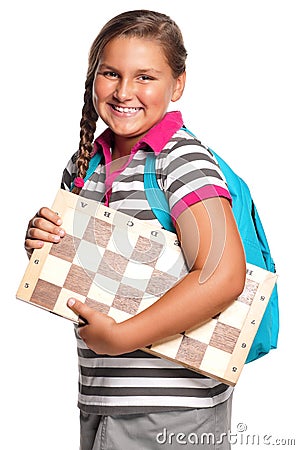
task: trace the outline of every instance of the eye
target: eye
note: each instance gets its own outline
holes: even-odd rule
[[[154,79],[154,78],[148,75],[139,75],[138,78],[138,80],[143,81],[150,81]]]
[[[110,71],[105,71],[101,74],[107,78],[111,79],[115,79],[119,77],[119,76],[116,72]]]

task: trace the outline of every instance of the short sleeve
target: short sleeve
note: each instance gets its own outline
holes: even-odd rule
[[[198,202],[209,198],[218,197],[225,197],[231,201],[231,197],[223,174],[209,149],[193,138],[188,139],[182,139],[178,142],[169,150],[164,149],[158,157],[156,163],[157,180],[160,187],[165,193],[169,203],[171,214],[174,220],[187,208]]]
[[[76,152],[69,161],[66,166],[63,172],[61,183],[61,189],[65,190],[70,191],[70,188],[73,181],[76,176],[77,166],[76,168],[76,163],[78,152]]]

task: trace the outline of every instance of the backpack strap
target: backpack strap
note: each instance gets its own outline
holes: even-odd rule
[[[169,205],[166,199],[165,194],[158,185],[156,175],[156,169],[155,165],[156,161],[156,156],[152,152],[147,155],[145,164],[144,175],[144,189],[147,200],[154,214],[165,230],[176,233],[176,231],[171,217]],[[191,135],[195,139],[197,139],[195,135],[183,125],[181,129],[182,129]]]
[[[176,232],[176,231],[171,218],[170,209],[164,193],[160,188],[157,182],[156,175],[156,166],[155,168],[156,158],[154,153],[148,153],[145,164],[144,175],[144,190],[149,204],[154,214],[163,227],[167,230],[172,232]]]

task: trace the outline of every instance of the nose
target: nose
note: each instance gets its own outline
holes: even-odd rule
[[[114,96],[118,101],[123,102],[127,100],[130,100],[133,96],[133,92],[134,90],[132,84],[129,80],[124,79],[120,79],[118,83],[114,92]]]

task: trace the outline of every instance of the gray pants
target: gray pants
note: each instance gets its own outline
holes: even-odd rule
[[[226,402],[211,408],[206,408],[147,414],[136,414],[113,416],[101,416],[80,412],[81,431],[80,450],[179,450],[199,448],[205,450],[229,450],[230,446],[228,436],[231,423],[231,397]]]

